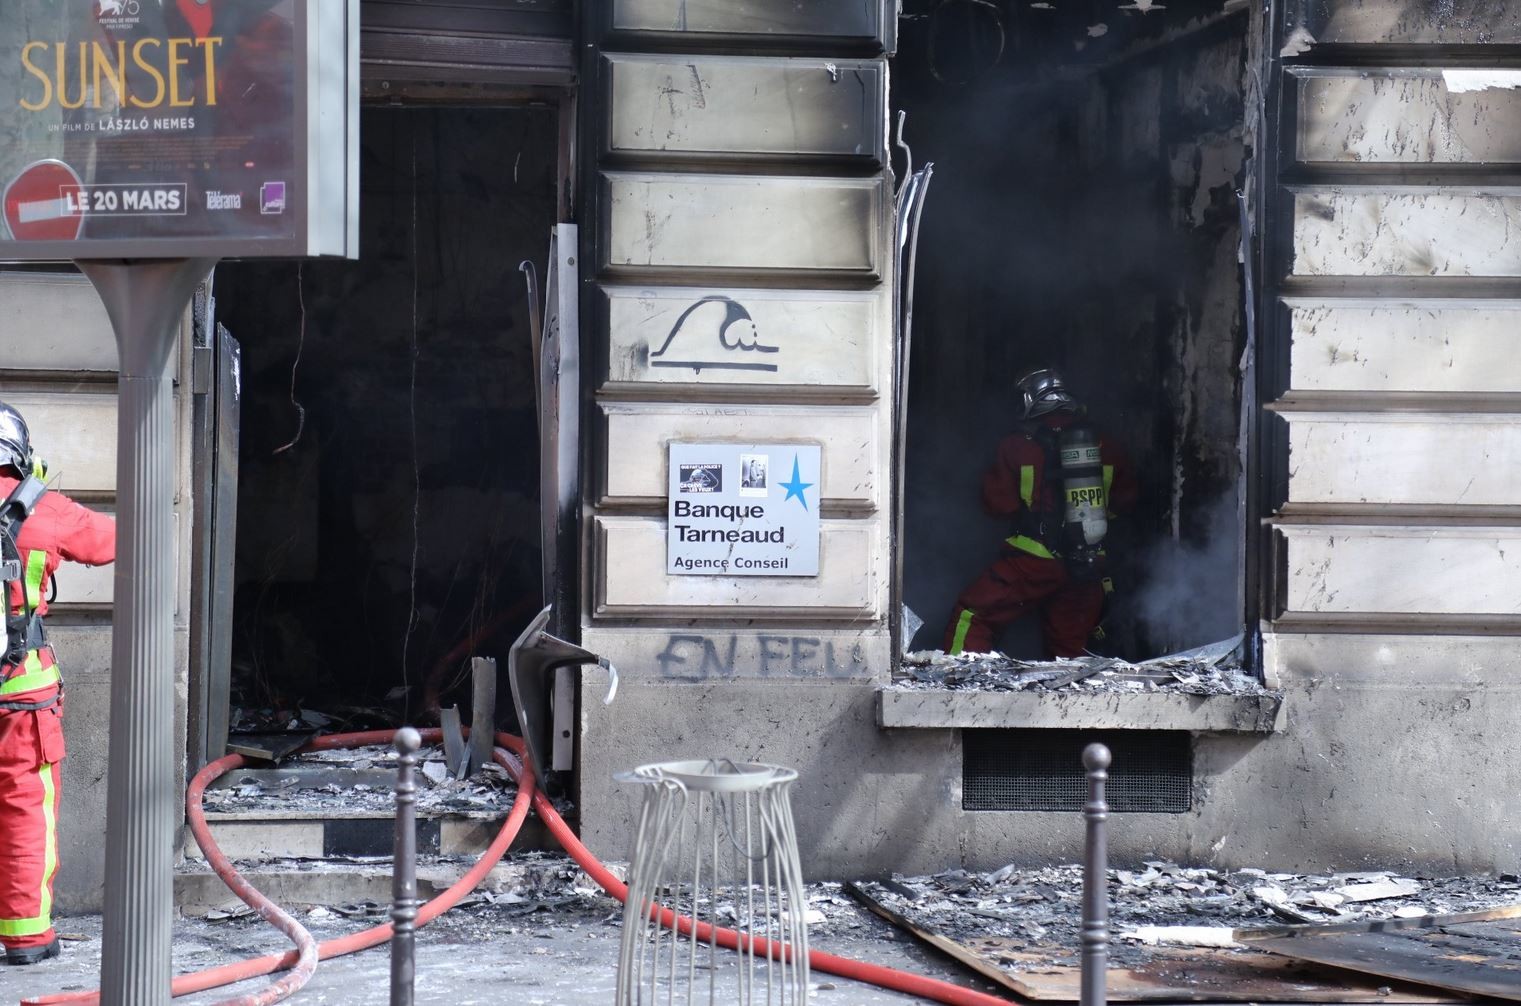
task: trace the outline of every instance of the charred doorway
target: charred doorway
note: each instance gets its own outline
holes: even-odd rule
[[[243,342],[231,729],[278,730],[302,723],[336,730],[435,720],[438,704],[468,703],[470,657],[500,655],[540,607],[539,470],[529,300],[518,262],[532,259],[542,271],[558,205],[560,118],[556,107],[389,107],[366,107],[361,121],[361,258],[355,262],[224,266],[216,277],[217,319]]]
[[[1141,490],[1135,511],[1115,523],[1106,542],[1115,588],[1100,651],[1134,660],[1232,637],[1242,629],[1242,359],[1246,341],[1238,195],[1250,153],[1246,3],[1194,0],[1046,4],[1007,0],[909,0],[904,9],[893,104],[909,113],[907,133],[916,161],[937,163],[921,233],[908,414],[904,602],[926,624],[908,641],[911,649],[938,648],[958,593],[992,561],[1010,530],[979,507],[981,475],[1019,416],[1014,380],[1026,367],[1059,367],[1098,428],[1121,445],[1136,467]],[[1033,620],[1026,618],[1000,640],[1012,657],[1039,657],[1041,650]]]

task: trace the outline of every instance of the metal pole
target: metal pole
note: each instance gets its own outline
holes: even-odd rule
[[[468,760],[468,751],[458,705],[440,709],[440,720],[447,772],[450,778],[461,779],[465,777]]]
[[[391,977],[390,1006],[412,1006],[414,998],[415,962],[415,922],[417,915],[416,853],[416,785],[414,773],[421,741],[419,732],[409,726],[397,731],[394,746],[399,755],[396,788],[396,814],[393,862],[393,933],[391,941]]]
[[[103,300],[117,338],[120,366],[117,456],[117,560],[115,565],[102,972],[103,1006],[162,1006],[170,1002],[172,879],[177,812],[174,716],[174,623],[177,556],[173,517],[176,483],[176,431],[171,370],[182,317],[194,290],[215,263],[205,260],[79,263]]]
[[[1086,834],[1084,873],[1082,944],[1082,964],[1080,1006],[1103,1006],[1106,1000],[1108,915],[1106,825],[1108,809],[1105,797],[1105,784],[1112,754],[1105,745],[1095,743],[1087,746],[1082,754],[1088,782],[1088,800],[1085,806]]]
[[[473,688],[471,733],[469,740],[469,757],[466,775],[471,777],[492,759],[494,742],[498,670],[495,658],[475,657],[472,662]]]

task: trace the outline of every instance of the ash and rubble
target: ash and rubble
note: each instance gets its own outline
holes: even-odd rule
[[[489,908],[510,919],[569,910],[601,911],[609,924],[622,919],[623,906],[600,888],[594,879],[571,858],[560,852],[519,851],[507,858],[450,911]],[[857,930],[878,931],[877,921],[837,882],[813,882],[806,885],[807,906],[804,917],[811,933],[845,935]],[[368,901],[337,903],[293,903],[306,916],[321,921],[336,918],[379,918],[390,915],[391,905]],[[265,865],[301,871],[325,872],[391,863],[390,856],[375,856],[320,860],[274,859]],[[722,890],[716,904],[706,892],[697,900],[700,917],[730,923],[738,917],[743,888]],[[441,888],[450,874],[464,874],[475,861],[464,857],[421,857],[418,876]],[[200,916],[215,923],[257,917],[256,911],[228,893],[228,900]],[[628,862],[609,862],[602,864],[617,880],[627,881]],[[684,888],[680,901],[684,909],[691,907]],[[759,901],[762,888],[754,887],[751,893]],[[668,890],[664,898],[668,904],[672,893]]]
[[[1122,966],[1141,966],[1154,959],[1156,943],[1236,949],[1231,931],[1284,925],[1337,923],[1480,911],[1521,902],[1521,878],[1514,874],[1443,878],[1408,877],[1389,870],[1325,874],[1276,873],[1254,868],[1227,870],[1188,867],[1153,859],[1137,870],[1109,869],[1110,958]],[[956,869],[932,876],[859,883],[865,894],[916,925],[960,942],[991,937],[1008,941],[1010,949],[1028,952],[1028,960],[1003,960],[1000,965],[1012,971],[1081,964],[1082,867],[1074,865],[1024,869],[1008,866],[987,874]]]
[[[447,1002],[455,1006],[484,1006],[504,1001],[555,1006],[608,1003],[614,999],[623,907],[601,891],[563,855],[519,853],[505,860],[506,876],[500,884],[487,882],[487,897],[472,898],[417,931],[418,1004]],[[827,918],[809,925],[821,949],[990,991],[992,987],[900,932],[842,894],[839,884],[810,885],[809,904]],[[177,971],[230,963],[254,954],[287,952],[290,941],[254,913],[234,901],[223,913],[175,919],[173,949]],[[64,956],[0,980],[9,999],[98,985],[103,938],[100,916],[60,917],[59,930],[65,943]],[[290,1002],[364,1006],[386,1001],[387,956],[385,949],[322,961],[309,984]],[[347,905],[286,905],[319,940],[333,939],[384,921],[390,908],[361,902]],[[832,1006],[883,1006],[923,1001],[821,973],[811,976],[809,1001]],[[223,1002],[231,991],[252,992],[258,984],[191,996],[189,1003]]]
[[[1041,661],[1017,660],[1000,652],[948,654],[939,650],[914,651],[904,655],[900,672],[894,678],[893,687],[908,690],[995,691],[1060,691],[1076,693],[1131,693],[1168,692],[1193,695],[1273,696],[1278,694],[1244,671],[1236,656],[1241,641],[1240,637],[1203,647],[1135,663],[1112,657],[1089,656]]]
[[[350,749],[306,752],[286,760],[274,769],[234,769],[205,792],[203,806],[210,813],[298,812],[389,815],[395,812],[394,781],[398,757],[390,746],[380,745]],[[494,763],[484,764],[475,776],[463,780],[450,777],[441,745],[422,748],[417,757],[418,812],[424,816],[446,815],[480,819],[499,819],[517,796],[517,787],[507,770]],[[568,803],[555,801],[562,813],[572,808]]]

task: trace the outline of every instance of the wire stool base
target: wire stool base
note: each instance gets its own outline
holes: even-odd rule
[[[642,766],[618,779],[646,786],[634,843],[620,949],[616,1006],[711,1004],[717,1006],[803,1006],[808,991],[807,905],[789,796],[797,772],[776,766],[717,759]],[[740,932],[739,951],[722,949],[711,932],[704,936],[677,916]]]

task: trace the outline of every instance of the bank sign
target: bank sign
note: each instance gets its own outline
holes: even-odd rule
[[[821,448],[816,445],[671,444],[669,451],[668,573],[682,575],[735,576],[817,576],[819,563],[820,529],[819,513]]]
[[[0,12],[0,260],[357,255],[357,0],[2,0]]]

